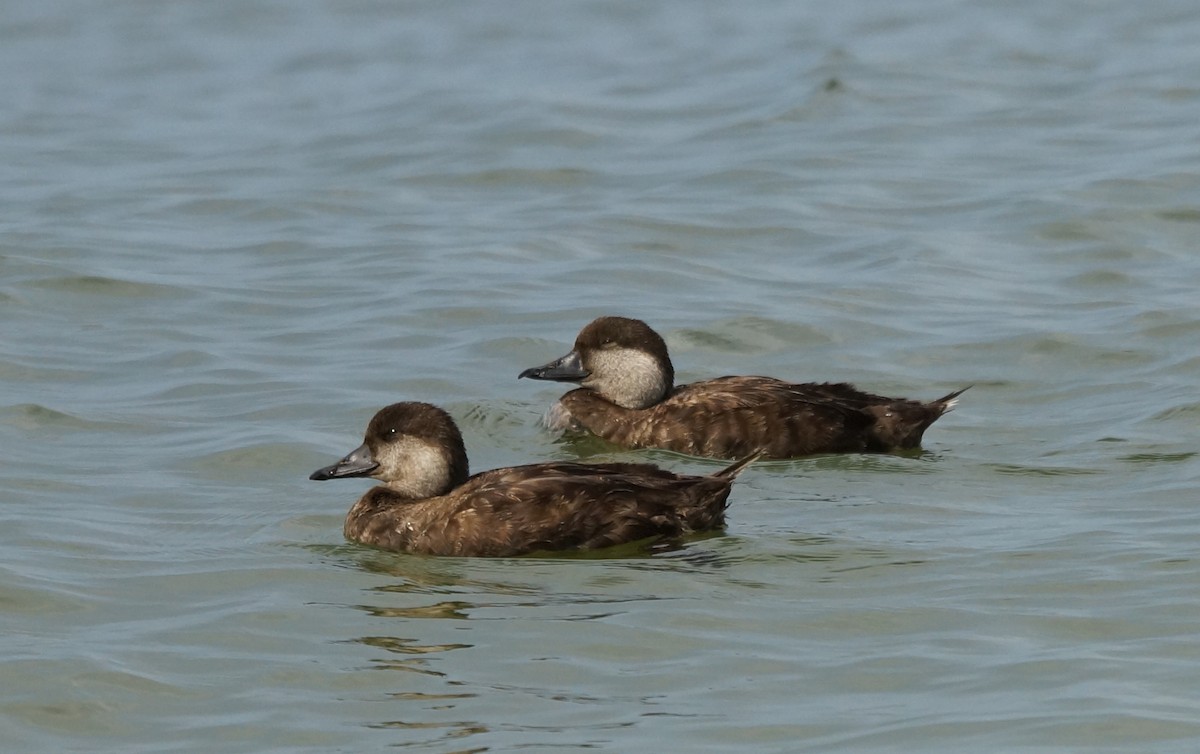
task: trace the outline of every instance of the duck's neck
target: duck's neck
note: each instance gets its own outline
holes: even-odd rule
[[[405,519],[408,505],[418,501],[398,494],[383,486],[377,486],[365,493],[348,512],[344,524],[344,535],[347,539],[371,545],[400,550],[405,549],[404,545],[412,537],[412,528]]]

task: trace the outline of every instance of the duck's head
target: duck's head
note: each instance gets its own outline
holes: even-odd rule
[[[469,474],[467,457],[461,434],[451,417],[443,410],[426,403],[405,402],[389,405],[375,414],[368,426],[363,444],[335,464],[319,469],[309,476],[313,481],[349,477],[369,477],[378,480],[397,493],[409,498],[426,498],[446,493],[466,480]]]
[[[630,318],[608,316],[595,319],[581,330],[570,353],[543,366],[524,370],[519,376],[542,380],[577,382],[616,404],[629,409],[644,409],[662,401],[673,388],[674,371],[663,339],[643,321]]]

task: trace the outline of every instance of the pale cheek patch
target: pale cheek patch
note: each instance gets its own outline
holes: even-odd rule
[[[375,476],[385,479],[387,487],[407,497],[416,498],[428,498],[445,492],[450,482],[450,467],[444,450],[430,443],[410,437],[403,437],[379,450],[376,460],[380,463],[379,471],[384,473]]]
[[[592,375],[581,384],[595,390],[622,407],[632,409],[643,409],[661,401],[665,396],[667,387],[662,367],[653,356],[641,350],[620,348],[595,353],[590,360]]]

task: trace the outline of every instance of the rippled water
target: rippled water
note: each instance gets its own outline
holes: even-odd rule
[[[1,549],[0,727],[7,751],[505,751],[528,747],[617,751],[1195,751],[1200,734],[1198,642],[1200,282],[1200,13],[1191,2],[870,2],[857,4],[184,2],[10,2],[0,20],[0,322]],[[562,353],[581,325],[602,312],[641,316],[667,336],[681,381],[736,372],[855,382],[870,390],[927,399],[972,383],[959,408],[928,431],[924,453],[759,463],[738,480],[727,531],[654,556],[634,549],[577,559],[456,560],[398,556],[344,543],[340,518],[366,483],[310,484],[307,473],[355,447],[372,412],[400,398],[443,404],[463,426],[474,470],[550,457],[651,458],[676,470],[707,471],[715,464],[665,453],[620,453],[594,442],[560,444],[537,427],[559,386],[515,380],[518,371]]]

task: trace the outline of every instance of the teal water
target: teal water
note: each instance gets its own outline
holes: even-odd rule
[[[239,752],[602,750],[760,752],[1195,751],[1200,739],[1199,565],[1200,271],[1200,12],[1189,3],[878,2],[843,4],[215,2],[11,2],[0,19],[0,449],[0,569],[0,737],[6,751]],[[705,472],[715,464],[666,453],[621,453],[594,443],[560,444],[537,425],[560,388],[516,379],[518,371],[563,353],[581,325],[604,312],[643,317],[667,337],[681,381],[734,372],[853,382],[872,391],[927,399],[974,384],[914,455],[820,457],[755,465],[737,483],[726,532],[662,554],[621,551],[590,559],[443,560],[382,553],[343,542],[340,519],[366,483],[311,484],[306,475],[354,447],[374,409],[400,399],[442,404],[462,425],[474,470],[547,458],[649,458],[677,470]]]

